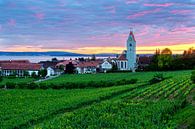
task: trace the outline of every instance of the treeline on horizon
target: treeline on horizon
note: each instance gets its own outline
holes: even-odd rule
[[[182,53],[184,54],[178,55],[173,55],[171,50],[168,48],[166,48],[161,51],[159,50],[161,49],[157,49],[154,55],[151,57],[149,65],[145,67],[140,68],[139,66],[138,69],[138,70],[143,69],[141,70],[148,71],[159,71],[176,70],[181,70],[194,69],[195,67],[195,49],[191,48],[190,48]]]

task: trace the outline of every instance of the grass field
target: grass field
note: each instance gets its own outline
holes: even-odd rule
[[[147,83],[153,76],[156,72],[142,73],[124,73],[108,74],[86,75],[64,75],[58,78],[52,80],[48,80],[47,83],[58,83],[87,81],[91,80],[95,81],[106,80],[114,80],[126,78],[135,78],[139,81],[135,84],[120,86],[115,86],[104,88],[91,88],[83,89],[61,90],[16,90],[0,90],[0,127],[4,129],[11,128],[35,128],[39,129],[52,128],[116,128],[165,128],[188,127],[193,127],[194,115],[195,115],[194,108],[194,86],[191,81],[190,78],[191,71],[178,71],[174,72],[164,72],[164,75],[169,78],[159,83],[151,85]]]
[[[43,83],[48,84],[52,83],[59,84],[61,83],[76,82],[74,83],[78,82],[78,83],[82,82],[99,81],[115,81],[125,79],[129,80],[132,79],[136,78],[140,82],[146,81],[152,78],[153,76],[154,75],[159,72],[144,72],[146,73],[140,72],[136,72],[138,73],[115,73],[97,74],[89,74],[67,75],[67,74],[60,76],[57,78],[49,80],[42,82]],[[171,77],[178,76],[178,74],[188,74],[191,72],[189,71],[181,71],[177,72],[177,71],[175,72],[160,72],[161,73],[162,73],[167,77]]]

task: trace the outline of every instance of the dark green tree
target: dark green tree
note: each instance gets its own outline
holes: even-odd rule
[[[73,62],[68,62],[70,63],[66,65],[66,71],[65,72],[69,74],[73,74],[75,72],[75,68],[73,64],[71,63]]]
[[[118,69],[117,64],[116,63],[112,63],[112,67],[111,71],[117,71]]]
[[[25,77],[29,76],[29,75],[28,71],[24,71],[23,77],[24,76]]]
[[[60,65],[59,68],[60,70],[64,71],[64,65]]]
[[[151,60],[151,64],[149,65],[149,69],[152,70],[158,70],[158,59],[160,55],[160,49],[156,49],[156,51]]]
[[[43,69],[39,71],[38,74],[40,77],[46,77],[47,75],[47,70],[45,69]]]
[[[95,61],[96,59],[96,57],[94,53],[91,58],[92,61]]]
[[[38,78],[37,74],[34,72],[31,74],[32,79],[33,78]]]
[[[1,70],[0,73],[0,82],[4,81],[3,80],[3,76],[1,74]]]

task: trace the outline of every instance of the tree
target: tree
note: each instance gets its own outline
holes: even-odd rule
[[[75,72],[75,68],[73,64],[71,63],[73,62],[68,62],[70,63],[66,65],[66,71],[65,72],[69,74],[73,74]]]
[[[96,59],[96,57],[94,53],[91,58],[92,61],[95,61]]]
[[[40,70],[38,74],[40,75],[38,76],[45,77],[47,76],[47,70],[45,69],[41,69],[43,70]]]
[[[52,58],[52,62],[58,62],[58,59],[56,58]]]
[[[58,67],[59,69],[64,71],[64,67],[65,69],[64,65],[61,65]]]
[[[81,62],[86,60],[82,57],[77,59]]]
[[[24,74],[22,74],[26,77],[30,75],[29,74],[28,71],[24,71]]]
[[[154,55],[151,60],[151,64],[149,65],[149,69],[152,70],[158,70],[158,59],[160,55],[160,49],[156,49],[156,51]]]
[[[37,74],[34,72],[32,72],[31,77],[36,78],[38,78]]]
[[[118,69],[117,64],[116,63],[112,63],[112,67],[111,71],[117,71]]]
[[[4,81],[3,80],[3,77],[1,73],[2,73],[0,70],[0,82]]]
[[[159,57],[158,58],[158,68],[160,68],[160,70],[169,70],[171,66],[171,64],[173,60],[172,51],[168,48],[164,48],[166,49],[163,49]]]

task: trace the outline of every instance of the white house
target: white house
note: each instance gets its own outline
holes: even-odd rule
[[[76,68],[76,72],[79,74],[92,73],[96,73],[98,68],[100,67],[99,64],[99,62],[97,61],[82,61],[84,62],[79,62],[79,64],[77,64]]]
[[[107,71],[112,69],[112,64],[106,60],[104,60],[104,62],[100,64],[100,67],[101,71],[106,72],[107,72]]]
[[[33,63],[28,63],[30,62],[23,63],[17,62],[13,61],[15,62],[4,63],[0,62],[1,72],[2,75],[5,76],[16,75],[20,76],[24,76],[24,74],[29,74],[31,76],[34,72],[37,76],[40,69],[41,71],[41,65]]]
[[[55,70],[53,68],[49,67],[47,69],[47,76],[51,76],[55,75]]]

